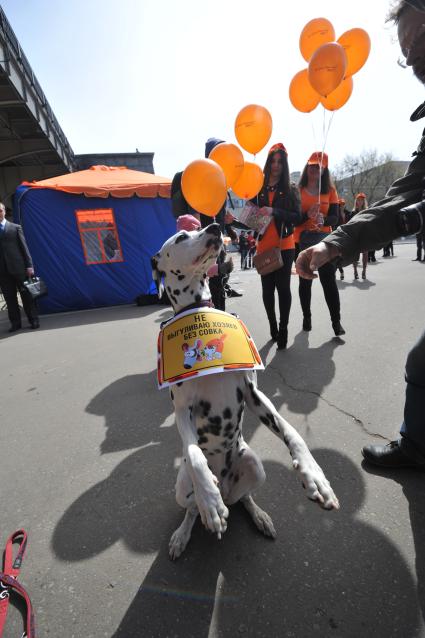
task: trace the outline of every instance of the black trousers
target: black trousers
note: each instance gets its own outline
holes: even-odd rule
[[[295,249],[281,251],[283,262],[283,267],[278,270],[268,274],[261,276],[263,302],[269,322],[271,332],[277,331],[277,323],[275,311],[275,292],[277,289],[280,317],[279,324],[279,328],[283,329],[287,328],[289,317],[292,299],[290,284],[291,276],[291,270],[294,259]]]
[[[209,287],[210,289],[212,302],[215,308],[220,310],[225,311],[225,299],[224,280],[223,282],[224,276],[222,275],[218,275],[209,279]]]
[[[15,277],[4,271],[0,273],[0,288],[4,297],[7,307],[9,319],[12,325],[16,326],[21,324],[21,315],[17,295],[18,291],[19,291],[25,313],[30,323],[38,319],[38,311],[36,303],[28,292],[22,288],[22,283],[21,279]]]
[[[340,322],[340,302],[339,293],[336,282],[335,271],[335,266],[331,263],[326,263],[318,269],[318,273],[323,290],[326,302],[328,306],[332,323]],[[303,315],[309,319],[311,316],[311,290],[313,281],[299,277],[299,294]]]

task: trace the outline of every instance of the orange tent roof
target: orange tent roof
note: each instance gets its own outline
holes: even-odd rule
[[[35,188],[47,188],[75,194],[83,194],[88,197],[100,197],[105,198],[109,196],[120,198],[125,198],[133,196],[152,198],[158,196],[169,198],[171,189],[171,179],[122,167],[108,166],[93,166],[88,169],[39,181],[23,182],[23,185]]]

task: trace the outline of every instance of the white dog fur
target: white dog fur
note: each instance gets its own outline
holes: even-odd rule
[[[339,509],[339,503],[321,468],[315,461],[302,437],[277,411],[269,399],[258,389],[255,372],[227,372],[224,384],[222,374],[209,375],[186,381],[171,388],[170,394],[174,404],[176,421],[183,445],[183,457],[176,483],[176,501],[187,511],[182,524],[172,535],[169,546],[170,557],[175,560],[185,550],[198,512],[205,527],[220,538],[227,528],[228,507],[240,500],[263,535],[275,538],[276,534],[271,518],[253,501],[252,492],[265,481],[265,473],[261,461],[241,436],[243,412],[245,403],[262,422],[286,444],[291,455],[293,467],[298,471],[307,496],[325,509]],[[169,239],[152,259],[153,275],[161,295],[163,279],[175,313],[192,304],[205,302],[211,299],[206,273],[222,248],[222,237],[218,224],[212,224],[201,231],[180,232]]]

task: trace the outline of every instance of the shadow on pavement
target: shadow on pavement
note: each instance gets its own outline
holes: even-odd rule
[[[381,476],[398,483],[401,487],[409,505],[409,511],[415,551],[415,564],[417,579],[417,596],[421,609],[424,622],[425,622],[425,496],[425,472],[406,469],[392,471],[386,470],[381,470],[368,464],[363,461],[362,466],[365,471],[371,474]],[[397,511],[393,514],[397,517]]]
[[[106,431],[105,438],[100,448],[102,454],[145,446],[158,443],[168,432],[167,428],[161,429],[160,425],[171,415],[170,426],[174,425],[174,408],[167,390],[159,391],[157,387],[156,370],[143,374],[130,375],[117,380],[105,388],[90,401],[86,408],[88,413],[104,417]],[[172,438],[178,440],[178,434],[173,428]]]
[[[296,474],[278,463],[265,462],[267,481],[259,492],[259,503],[272,517],[279,536],[275,542],[264,538],[254,527],[241,507],[237,505],[231,509],[228,529],[220,543],[197,523],[191,540],[183,556],[175,564],[168,559],[168,542],[172,532],[181,522],[183,514],[175,504],[172,489],[176,473],[171,466],[175,445],[170,445],[168,430],[161,430],[160,445],[139,450],[121,462],[108,478],[83,494],[66,512],[56,528],[52,542],[55,554],[62,560],[77,561],[88,559],[121,540],[134,552],[158,554],[114,635],[118,638],[144,637],[207,638],[210,634],[221,638],[240,635],[261,637],[337,636],[347,638],[362,636],[416,636],[420,625],[414,582],[400,553],[380,530],[357,519],[356,514],[364,499],[364,480],[355,465],[344,455],[324,449],[314,451],[314,456],[324,468],[342,503],[340,512],[325,512],[306,500]]]
[[[264,372],[258,373],[258,385],[272,401],[278,410],[285,404],[292,412],[307,415],[316,409],[320,396],[327,385],[331,382],[335,375],[335,364],[333,360],[334,350],[345,342],[339,338],[333,338],[316,348],[309,347],[309,333],[302,331],[296,335],[292,344],[284,351],[275,351],[274,357],[268,364]],[[269,341],[260,351],[261,358],[265,361],[271,347],[277,347]]]

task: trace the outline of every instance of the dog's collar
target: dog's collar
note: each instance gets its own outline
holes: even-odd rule
[[[202,307],[210,307],[210,308],[214,307],[211,299],[209,300],[205,300],[193,303],[193,304],[188,305],[181,309],[176,313],[174,314],[174,318],[175,317],[182,313],[187,311],[188,310],[194,309]]]

